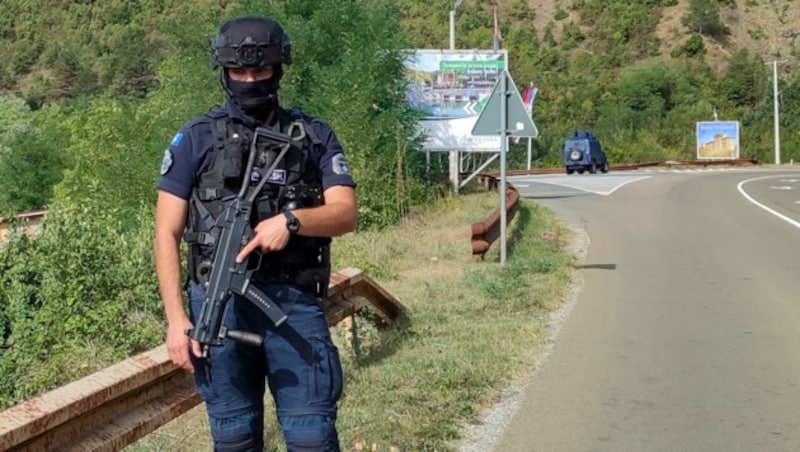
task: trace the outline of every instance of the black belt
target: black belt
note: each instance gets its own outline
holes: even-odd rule
[[[297,286],[302,290],[306,290],[314,292],[320,295],[324,294],[327,290],[327,286],[329,283],[329,272],[327,268],[321,267],[306,269],[301,270],[295,269],[259,269],[253,273],[252,278],[255,282],[265,284],[292,284]]]

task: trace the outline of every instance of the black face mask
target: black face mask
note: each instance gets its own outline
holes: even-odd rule
[[[278,97],[277,93],[279,85],[278,80],[274,77],[265,80],[248,82],[235,81],[226,76],[226,87],[230,96],[244,113],[257,119],[264,120],[278,105]]]

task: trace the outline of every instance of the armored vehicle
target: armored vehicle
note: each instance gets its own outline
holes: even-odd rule
[[[586,171],[595,174],[598,169],[605,174],[609,169],[607,158],[598,139],[594,135],[591,131],[575,131],[573,135],[565,140],[563,148],[563,159],[567,175],[577,171],[580,175]]]

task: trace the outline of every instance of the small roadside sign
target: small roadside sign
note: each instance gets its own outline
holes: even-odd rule
[[[500,198],[500,263],[505,265],[506,257],[506,228],[507,224],[506,193],[506,173],[508,136],[538,138],[538,132],[536,128],[508,71],[503,70],[494,87],[491,95],[472,129],[472,135],[500,135],[500,184],[499,188]]]
[[[472,135],[512,135],[516,137],[524,137],[537,138],[539,133],[524,104],[515,84],[508,71],[504,70],[495,85],[487,103],[483,109],[472,130]]]

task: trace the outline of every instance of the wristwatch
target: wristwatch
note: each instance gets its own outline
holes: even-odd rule
[[[292,235],[296,234],[299,230],[300,226],[300,222],[291,211],[282,212],[286,219],[286,224],[287,228]]]

